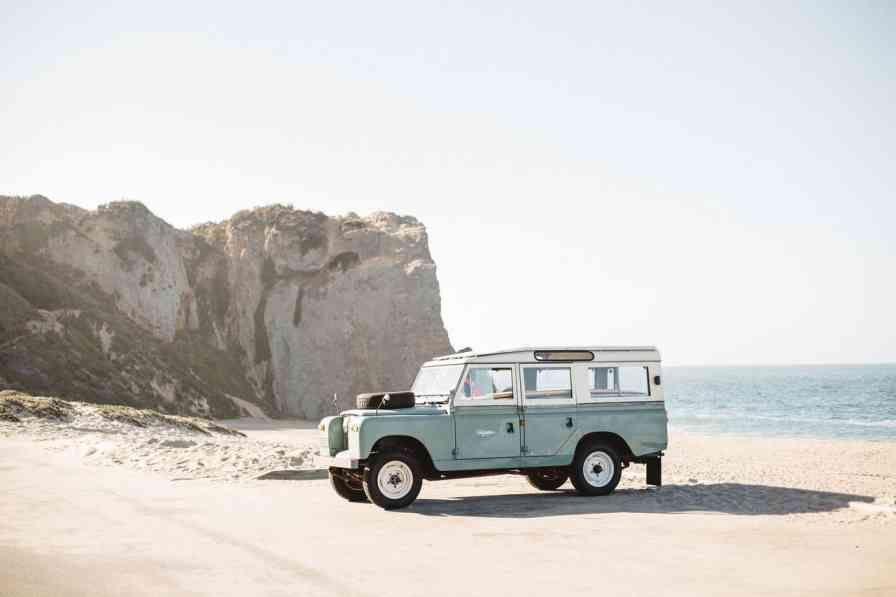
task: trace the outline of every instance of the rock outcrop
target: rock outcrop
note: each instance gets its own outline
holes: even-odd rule
[[[84,401],[123,402],[177,412],[222,416],[238,414],[247,400],[270,412],[314,418],[351,404],[354,395],[364,391],[407,387],[422,360],[452,351],[441,319],[438,283],[424,228],[416,219],[385,213],[332,217],[279,205],[240,212],[226,222],[198,226],[189,231],[176,230],[137,202],[115,202],[92,212],[37,196],[26,198],[0,197],[0,302],[0,385]]]

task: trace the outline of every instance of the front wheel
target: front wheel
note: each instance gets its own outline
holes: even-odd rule
[[[422,486],[422,470],[418,461],[411,453],[400,451],[388,451],[376,455],[364,471],[363,482],[364,491],[371,502],[384,509],[396,509],[403,508],[411,504],[417,498]]]
[[[604,442],[597,441],[584,445],[579,449],[573,462],[571,481],[579,494],[593,496],[609,494],[615,489],[620,480],[622,467],[620,458],[616,450],[610,445]]]
[[[564,484],[569,477],[565,472],[553,471],[538,471],[527,475],[529,484],[538,489],[544,491],[552,491],[556,490]]]

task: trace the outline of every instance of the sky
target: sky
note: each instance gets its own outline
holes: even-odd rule
[[[657,344],[667,364],[698,364],[896,362],[896,108],[896,5],[886,2],[724,3],[478,2],[52,2],[5,0],[0,8],[0,195],[39,195],[89,208],[118,199],[138,200],[176,227],[225,219],[238,210],[277,202],[332,214],[391,211],[415,216],[426,225],[441,287],[443,317],[453,345],[484,350],[524,345]]]

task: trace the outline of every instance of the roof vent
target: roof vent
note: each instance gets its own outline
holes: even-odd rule
[[[594,352],[588,351],[556,350],[558,351],[535,351],[534,356],[537,361],[560,361],[564,362],[575,361],[594,361]]]

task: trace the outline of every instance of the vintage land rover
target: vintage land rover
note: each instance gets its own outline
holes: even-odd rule
[[[647,484],[661,485],[661,458],[667,446],[667,419],[661,383],[660,355],[655,347],[544,347],[485,353],[463,352],[433,359],[422,366],[410,391],[358,395],[357,408],[321,420],[322,454],[335,492],[349,501],[369,501],[388,510],[411,505],[421,490],[422,481],[508,473],[525,475],[535,488],[548,491],[560,488],[568,478],[579,494],[592,496],[610,494],[619,482],[622,469],[633,463],[645,463]]]

